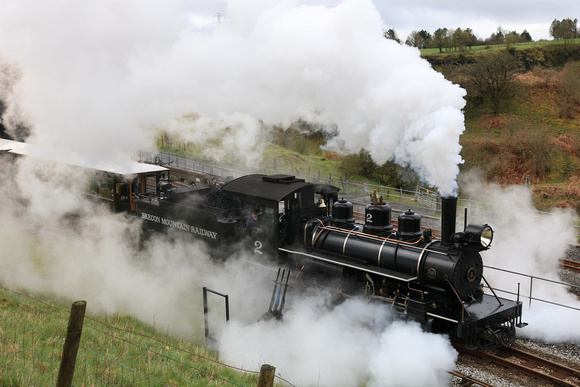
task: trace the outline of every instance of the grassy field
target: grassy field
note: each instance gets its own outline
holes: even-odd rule
[[[564,41],[549,40],[551,41],[544,40],[540,41],[533,42],[515,43],[509,46],[518,49],[522,49],[536,47],[543,47],[557,45],[564,45]],[[503,44],[498,44],[494,45],[481,45],[473,46],[464,51],[467,53],[488,52],[491,51],[505,49],[507,45]],[[440,55],[459,53],[459,51],[452,50],[447,52],[444,48],[442,53],[438,48],[428,48],[426,49],[420,49],[421,55],[435,55],[442,54]],[[580,38],[569,41],[571,43],[580,43]]]
[[[320,176],[326,178],[332,175],[338,178],[338,174],[336,173],[338,161],[326,159],[325,154],[321,152],[314,155],[302,154],[271,143],[264,143],[265,150],[263,154],[263,160],[259,166],[271,169],[276,169],[283,173],[287,173],[291,171],[295,174],[311,176]]]
[[[239,371],[220,363],[216,354],[186,341],[159,332],[129,316],[116,315],[110,316],[92,316],[88,304],[77,358],[73,385],[158,385],[181,386],[223,386],[232,385],[257,386],[258,374]],[[54,385],[57,379],[64,337],[66,333],[71,301],[38,295],[30,296],[0,287],[0,355],[0,381],[0,386],[39,385]]]

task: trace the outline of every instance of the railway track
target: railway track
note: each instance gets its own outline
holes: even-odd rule
[[[576,272],[580,273],[580,262],[566,259],[561,259],[560,262],[562,268],[570,270]]]
[[[556,386],[580,386],[580,370],[572,368],[515,348],[500,348],[484,351],[469,349],[461,345],[456,344],[455,347],[461,354],[468,354],[499,365],[508,369],[514,370],[532,377],[538,381],[551,383]]]
[[[462,383],[462,384],[475,385],[486,387],[493,387],[493,385],[476,379],[459,371],[455,370],[453,371],[449,371],[449,374],[461,379]]]

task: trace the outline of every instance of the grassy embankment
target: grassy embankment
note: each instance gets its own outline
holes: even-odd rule
[[[74,385],[145,385],[158,384],[148,379],[172,386],[212,386],[233,385],[257,386],[258,376],[234,370],[219,363],[216,354],[198,346],[157,331],[152,327],[142,323],[131,317],[118,315],[99,317],[91,316],[89,304],[87,308],[76,367]],[[0,386],[33,385],[53,385],[57,378],[63,342],[66,333],[71,302],[42,295],[24,296],[0,287],[0,330],[2,338],[0,342],[0,358]]]
[[[555,207],[568,207],[580,212],[580,106],[576,105],[567,114],[562,114],[562,109],[567,103],[558,91],[558,81],[561,70],[545,69],[524,73],[518,77],[519,86],[515,97],[499,116],[491,116],[474,110],[466,114],[466,130],[461,139],[462,155],[466,163],[461,167],[463,171],[479,167],[483,172],[486,180],[505,185],[523,184],[529,175],[532,186],[535,205],[539,210],[548,211]]]

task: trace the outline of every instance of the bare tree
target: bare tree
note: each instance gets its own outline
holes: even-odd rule
[[[516,59],[508,53],[503,51],[497,51],[480,57],[476,63],[467,66],[465,72],[466,86],[470,92],[471,98],[478,99],[485,103],[488,103],[494,115],[499,114],[500,107],[503,102],[507,102],[515,93],[515,87],[519,70]]]
[[[338,165],[338,169],[341,179],[348,180],[360,172],[359,167],[360,169],[359,157],[355,154],[350,154],[343,157]]]
[[[424,30],[419,31],[413,30],[404,43],[408,45],[419,48],[425,48],[429,47],[429,43],[431,39],[431,34]]]

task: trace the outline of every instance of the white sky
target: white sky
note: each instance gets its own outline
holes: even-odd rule
[[[525,28],[531,35],[533,40],[552,39],[549,33],[550,24],[555,19],[561,20],[565,18],[575,19],[580,17],[580,1],[574,0],[558,0],[554,1],[536,0],[484,0],[461,1],[453,0],[415,0],[410,2],[387,0],[373,0],[383,19],[385,29],[394,28],[400,39],[404,41],[413,30],[426,30],[431,33],[440,28],[471,28],[479,38],[484,39],[490,36],[500,25],[504,30],[522,32]],[[227,23],[228,17],[225,13],[225,0],[214,1],[208,2],[194,2],[195,9],[198,13],[193,21],[202,24],[216,20],[216,14],[220,12]],[[323,5],[332,6],[342,1],[339,0],[297,0],[293,2],[306,5]]]
[[[381,13],[386,26],[393,26],[403,41],[412,30],[419,30],[424,29],[432,33],[438,28],[471,28],[478,37],[484,39],[490,36],[500,25],[504,30],[522,32],[525,28],[531,35],[533,40],[550,39],[549,30],[551,22],[555,19],[569,18],[574,19],[580,17],[580,2],[576,0],[558,0],[554,1],[536,0],[484,0],[461,1],[453,0],[441,0],[436,2],[427,0],[416,0],[412,2],[402,2],[374,0],[375,4]]]

